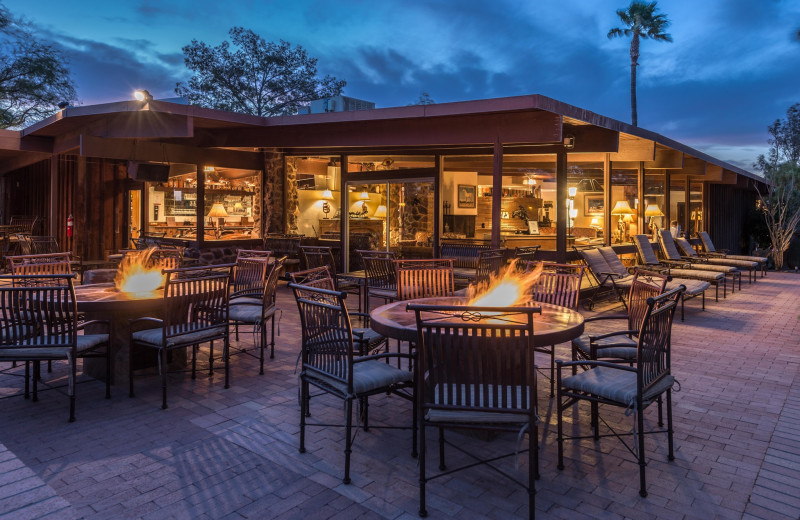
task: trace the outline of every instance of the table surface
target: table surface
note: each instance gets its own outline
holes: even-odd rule
[[[438,297],[394,302],[384,305],[373,310],[370,314],[370,324],[372,329],[385,336],[403,341],[417,342],[416,318],[414,312],[405,310],[409,302],[445,305],[466,305],[467,299],[463,297]],[[542,315],[534,315],[534,345],[538,347],[552,345],[570,341],[583,333],[584,327],[584,318],[579,312],[556,305],[536,302],[535,306],[542,306]]]
[[[113,284],[92,284],[75,286],[76,302],[79,310],[87,312],[96,312],[121,310],[126,311],[141,310],[146,311],[154,308],[157,303],[162,301],[163,295],[163,289],[155,292],[149,298],[136,299],[125,293],[120,292],[115,289]]]

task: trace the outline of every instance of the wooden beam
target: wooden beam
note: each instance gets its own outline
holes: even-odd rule
[[[239,147],[297,147],[301,142],[304,147],[341,147],[434,146],[492,144],[497,140],[504,143],[546,143],[555,144],[561,142],[561,116],[552,113],[539,111],[535,112],[519,112],[382,120],[345,121],[334,124],[296,125],[280,125],[258,128],[228,128],[204,132],[205,139],[197,142],[202,146]]]
[[[4,159],[0,165],[0,175],[2,175],[25,167],[50,158],[53,155],[46,153],[30,152],[8,159]]]
[[[655,160],[645,162],[645,169],[679,169],[683,168],[684,160],[684,154],[678,150],[656,147],[655,154]]]
[[[23,136],[18,132],[7,130],[0,130],[0,150],[17,151],[26,151],[48,153],[52,153],[53,146],[53,142],[52,138],[35,136]]]
[[[153,112],[149,111],[141,111],[139,112],[128,112],[116,114],[104,120],[102,126],[96,127],[96,131],[92,132],[82,131],[99,137],[118,138],[190,138],[194,136],[194,117],[188,116]]]
[[[619,147],[617,153],[612,153],[610,158],[612,162],[623,161],[653,161],[655,158],[655,142],[650,140],[630,136],[626,134],[622,134],[619,138]]]
[[[686,155],[684,158],[684,165],[680,172],[681,174],[693,176],[704,176],[706,172],[706,167],[707,163],[705,161]]]
[[[734,172],[727,170],[723,170],[723,176],[722,183],[725,184],[735,185],[737,182],[738,175]]]
[[[704,176],[703,180],[709,182],[721,182],[723,179],[723,168],[720,166],[708,163],[706,167]]]
[[[87,157],[99,157],[112,159],[193,164],[199,164],[255,170],[263,169],[263,158],[260,153],[229,150],[199,148],[188,146],[147,141],[102,138],[80,135],[80,155]]]
[[[500,248],[501,233],[502,183],[503,149],[502,143],[499,138],[495,141],[494,148],[494,162],[493,181],[492,204],[492,223],[491,238],[492,248]]]

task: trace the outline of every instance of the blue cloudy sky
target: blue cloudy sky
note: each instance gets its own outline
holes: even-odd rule
[[[156,98],[173,97],[175,83],[187,77],[181,48],[195,38],[215,46],[225,39],[230,26],[248,27],[268,40],[283,39],[302,46],[319,59],[319,72],[347,80],[344,94],[376,102],[379,107],[411,104],[425,90],[436,102],[444,102],[539,93],[620,120],[630,121],[628,39],[607,40],[608,29],[619,25],[615,10],[627,6],[627,0],[361,0],[339,1],[303,0],[130,0],[126,2],[77,0],[4,0],[10,11],[35,23],[43,38],[51,39],[66,50],[82,105],[130,98],[133,88],[146,87]],[[638,91],[640,125],[748,169],[767,144],[766,126],[800,100],[800,43],[792,38],[800,26],[800,0],[661,0],[658,7],[671,18],[674,43],[643,42]]]

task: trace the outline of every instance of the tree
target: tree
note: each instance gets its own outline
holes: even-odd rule
[[[673,42],[670,34],[664,32],[669,26],[671,22],[667,19],[666,15],[658,13],[657,2],[648,3],[638,0],[634,0],[627,9],[620,9],[615,12],[625,26],[624,28],[612,28],[607,35],[609,39],[622,36],[631,37],[630,50],[630,61],[631,77],[630,81],[631,99],[632,125],[638,126],[636,90],[638,61],[640,54],[640,39],[652,39],[656,41]]]
[[[285,115],[295,114],[301,106],[308,105],[311,100],[339,95],[346,83],[329,76],[319,79],[317,75],[317,58],[311,58],[301,46],[292,47],[290,43],[282,40],[278,43],[266,41],[252,31],[239,27],[233,27],[229,32],[232,42],[225,41],[215,48],[196,40],[183,48],[185,65],[194,74],[187,83],[179,82],[176,87],[176,94],[186,96],[191,104],[212,108],[262,116]]]
[[[429,93],[423,90],[420,94],[418,99],[413,103],[409,106],[427,105],[436,104],[435,100],[431,97]]]
[[[0,3],[0,128],[17,128],[42,119],[56,112],[59,103],[75,101],[76,93],[66,65],[66,59],[54,46],[41,40],[35,33],[33,26],[24,20],[15,17]]]
[[[777,270],[782,269],[784,253],[790,246],[800,220],[800,193],[797,188],[800,187],[800,102],[790,107],[784,120],[777,120],[767,128],[770,135],[768,142],[770,146],[767,154],[758,156],[755,168],[764,173],[766,187],[763,191],[756,187],[759,199],[759,205],[764,217],[769,233],[774,263]]]

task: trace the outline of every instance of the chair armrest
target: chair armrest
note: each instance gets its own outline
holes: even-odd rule
[[[608,277],[606,278],[622,278],[623,276],[617,273],[611,272],[602,272],[598,274]]]
[[[88,325],[105,325],[108,333],[110,333],[111,325],[110,320],[89,320],[91,321],[80,322],[76,330],[83,330]]]
[[[572,361],[565,361],[557,358],[556,365],[557,370],[561,370],[563,368],[577,366],[584,367],[588,366],[595,367],[606,367],[625,371],[636,372],[637,368],[621,364],[603,361],[594,360]]]
[[[623,331],[618,331],[597,335],[589,335],[590,343],[592,343],[597,340],[600,340],[620,335],[628,335],[639,333],[635,330],[625,330]]]
[[[353,358],[353,363],[357,363],[365,361],[375,360],[380,359],[397,358],[408,359],[416,359],[416,353],[389,352],[385,352],[378,354],[373,354],[362,356],[358,356]]]
[[[149,317],[144,317],[142,318],[129,319],[129,325],[131,333],[148,328],[156,328],[154,327],[145,327],[144,324],[153,324],[157,326],[163,326],[164,322],[160,319]]]
[[[628,320],[628,314],[618,314],[616,315],[609,315],[605,316],[601,315],[589,317],[584,319],[584,322],[587,322],[603,320],[617,319],[621,319]]]

